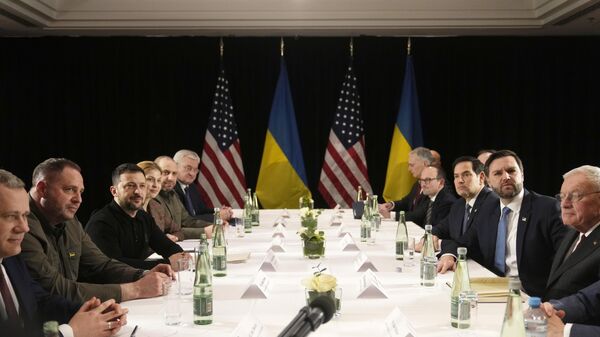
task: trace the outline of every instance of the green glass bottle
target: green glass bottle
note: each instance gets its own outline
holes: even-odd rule
[[[425,225],[425,237],[422,251],[422,255],[420,265],[420,271],[421,285],[426,286],[435,286],[435,278],[437,273],[437,269],[436,265],[437,259],[435,255],[434,244],[433,246],[432,225]]]
[[[211,324],[212,322],[213,301],[212,294],[212,279],[211,268],[209,263],[208,248],[208,242],[201,242],[198,248],[198,253],[196,257],[196,268],[194,286],[193,298],[194,324],[201,325]]]
[[[369,200],[371,209],[372,220],[373,228],[375,231],[379,231],[381,223],[381,216],[379,212],[378,203],[378,196],[376,195],[371,195]]]
[[[522,308],[520,291],[521,283],[519,279],[515,277],[511,277],[509,280],[509,289],[505,314],[501,332],[501,337],[526,337],[523,312]]]
[[[251,197],[248,196],[252,194],[247,194],[245,198],[245,202],[243,212],[244,228],[244,232],[247,233],[252,233],[252,211],[253,213],[252,206],[252,201]]]
[[[221,277],[226,276],[227,272],[227,250],[225,238],[222,221],[219,215],[220,209],[215,207],[215,224],[213,236],[212,258],[213,264],[212,262],[213,275],[216,277]]]
[[[371,229],[372,231],[371,222],[371,207],[370,207],[368,202],[365,200],[363,207],[363,212],[361,220],[361,224],[360,226],[361,232],[360,238],[361,236],[361,242],[366,242],[370,241],[371,237]]]
[[[46,321],[43,325],[43,331],[44,337],[58,337],[60,336],[59,331],[59,325],[57,321]]]
[[[459,295],[462,291],[470,290],[470,280],[466,258],[467,248],[463,247],[459,247],[457,250],[458,255],[456,271],[455,269],[451,293],[451,326],[458,328],[467,328],[470,326],[470,322],[464,317],[458,317]]]
[[[404,211],[400,211],[395,241],[396,245],[396,260],[403,260],[404,256],[403,255],[404,249],[408,244],[408,234]]]
[[[256,193],[253,193],[252,200],[252,226],[259,226],[260,223],[259,218],[259,207],[257,199]]]

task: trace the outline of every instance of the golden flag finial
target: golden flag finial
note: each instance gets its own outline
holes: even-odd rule
[[[220,56],[222,59],[224,52],[224,44],[223,39],[221,36],[219,43],[219,48]]]
[[[407,46],[407,55],[410,55],[411,53],[411,39],[412,38],[408,37]]]
[[[351,37],[350,40],[349,48],[350,52],[350,56],[353,57],[353,37]]]
[[[282,36],[280,39],[280,51],[282,58],[284,55],[284,41]]]

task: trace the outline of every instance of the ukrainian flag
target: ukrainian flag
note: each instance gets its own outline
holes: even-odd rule
[[[297,208],[300,196],[310,195],[303,161],[303,157],[297,127],[294,108],[284,59],[281,58],[280,72],[270,114],[269,125],[266,136],[263,154],[256,190],[257,195],[263,208]]]
[[[389,158],[385,185],[383,194],[386,201],[399,200],[410,192],[415,180],[408,170],[408,156],[410,151],[419,146],[423,146],[423,141],[419,108],[412,60],[412,56],[409,54],[406,61],[406,67],[400,106],[394,129],[391,149]]]

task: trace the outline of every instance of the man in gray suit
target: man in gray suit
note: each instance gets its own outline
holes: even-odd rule
[[[560,192],[556,197],[560,200],[562,219],[564,224],[568,225],[571,229],[566,235],[555,256],[547,284],[546,299],[557,299],[573,294],[599,280],[600,276],[600,226],[600,168],[586,165],[574,169],[563,175],[564,180]]]

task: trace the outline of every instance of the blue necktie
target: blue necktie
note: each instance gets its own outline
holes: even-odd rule
[[[497,269],[503,273],[505,273],[506,269],[505,261],[506,257],[506,241],[508,218],[509,214],[511,211],[511,209],[505,206],[502,210],[502,214],[499,221],[497,231],[497,236],[495,253],[494,264]]]
[[[466,232],[467,228],[467,224],[469,220],[471,207],[469,204],[466,204],[465,211],[463,219],[462,229],[461,233],[463,234]]]
[[[185,195],[186,207],[190,215],[194,216],[195,215],[195,211],[191,200],[190,190],[191,186],[187,186],[185,189]]]

